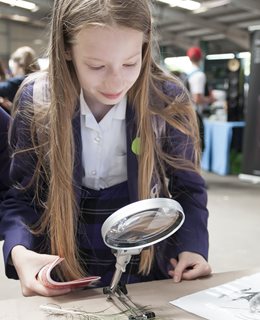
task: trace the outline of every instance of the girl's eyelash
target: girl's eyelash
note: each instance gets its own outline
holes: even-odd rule
[[[100,70],[105,66],[90,66],[88,65],[89,68],[93,70]]]
[[[88,65],[88,67],[92,70],[100,70],[104,68],[106,66],[101,65],[103,66],[92,66]],[[134,63],[130,64],[123,64],[124,67],[132,67],[136,66],[137,63]]]
[[[122,66],[129,67],[133,67],[137,64],[135,63],[131,63],[133,64],[125,64]]]

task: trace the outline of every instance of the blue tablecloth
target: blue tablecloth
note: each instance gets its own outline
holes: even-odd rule
[[[226,122],[218,121],[204,120],[204,128],[205,148],[203,152],[202,159],[202,169],[207,171],[211,171],[220,175],[226,175],[230,173],[230,161],[229,157],[230,153],[230,147],[232,139],[233,129],[235,127],[245,127],[245,121],[233,122]]]

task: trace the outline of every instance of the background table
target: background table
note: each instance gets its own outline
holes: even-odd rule
[[[202,157],[202,169],[207,171],[211,171],[220,175],[226,175],[230,173],[230,149],[233,133],[233,128],[242,128],[245,126],[245,122],[241,121],[237,122],[226,122],[218,121],[204,120],[204,138],[205,146]]]
[[[170,304],[169,301],[176,299],[185,295],[189,294],[225,283],[253,273],[260,272],[260,268],[254,270],[238,271],[214,274],[208,277],[191,281],[186,281],[176,284],[171,280],[156,281],[144,283],[133,284],[128,286],[129,295],[134,302],[144,306],[149,306],[151,310],[155,312],[159,319],[164,320],[185,320],[202,319],[202,318],[184,311]],[[114,314],[119,312],[112,303],[106,300],[106,296],[103,294],[101,289],[92,289],[72,293],[64,296],[50,298],[42,297],[33,297],[5,300],[0,301],[0,319],[9,320],[27,320],[66,319],[63,317],[48,317],[39,307],[40,305],[50,303],[59,305],[65,308],[80,308],[90,312],[103,310],[107,308],[106,313]],[[112,319],[117,319],[115,315]]]

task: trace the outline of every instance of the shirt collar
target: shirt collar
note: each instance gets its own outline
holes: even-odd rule
[[[113,110],[113,113],[112,118],[115,119],[121,120],[125,120],[126,110],[127,100],[127,96],[124,96],[122,100],[111,109],[110,111]],[[92,113],[84,98],[83,91],[81,88],[80,97],[80,109],[81,115],[83,115],[87,116],[92,115]]]

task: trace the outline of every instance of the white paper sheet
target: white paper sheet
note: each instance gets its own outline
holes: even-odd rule
[[[169,302],[170,303],[187,311],[210,320],[260,320],[260,273],[257,273],[250,276],[244,277],[231,282],[192,294]]]

